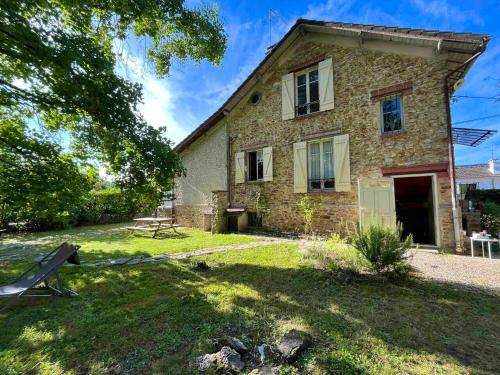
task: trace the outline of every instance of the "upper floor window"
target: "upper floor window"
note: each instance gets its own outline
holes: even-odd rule
[[[333,144],[333,138],[308,143],[309,175],[309,180],[308,187],[309,191],[335,191],[334,161]]]
[[[385,133],[402,130],[403,128],[403,120],[402,101],[402,97],[390,97],[381,101],[381,109],[382,133]]]
[[[296,115],[299,116],[320,111],[319,94],[319,76],[317,67],[311,70],[301,72],[296,75]]]
[[[263,149],[258,149],[260,150],[251,151],[247,153],[247,164],[248,168],[247,169],[248,173],[247,178],[248,181],[262,181],[263,179],[264,170]]]

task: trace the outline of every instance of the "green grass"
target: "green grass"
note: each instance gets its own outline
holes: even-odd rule
[[[42,373],[95,373],[180,374],[193,373],[188,363],[196,356],[213,350],[209,339],[227,333],[240,337],[250,347],[263,343],[274,344],[279,336],[292,327],[308,332],[314,338],[311,347],[298,361],[301,373],[322,374],[494,374],[500,367],[500,305],[498,296],[475,292],[454,290],[447,285],[414,279],[396,282],[383,282],[378,279],[368,279],[345,285],[338,284],[325,273],[303,260],[295,245],[275,245],[249,250],[214,254],[182,261],[105,268],[65,267],[64,276],[80,294],[78,298],[31,301],[24,300],[0,315],[0,374]],[[206,260],[212,269],[204,272],[194,272],[190,263],[201,259]],[[10,262],[11,269],[19,266],[20,262]]]
[[[106,258],[112,258],[143,255],[153,255],[157,254],[186,252],[203,248],[241,244],[255,241],[254,237],[235,234],[218,234],[214,235],[197,229],[186,228],[178,229],[179,234],[170,231],[165,232],[155,239],[151,238],[152,234],[148,232],[131,232],[123,228],[128,225],[123,223],[107,225],[82,227],[67,230],[4,236],[0,238],[0,259],[4,256],[11,254],[21,254],[27,259],[33,259],[49,251],[65,241],[81,245],[80,257],[84,261],[88,261]]]

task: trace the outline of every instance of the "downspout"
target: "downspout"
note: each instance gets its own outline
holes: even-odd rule
[[[450,91],[448,83],[450,76],[462,68],[470,64],[480,56],[485,50],[484,44],[483,44],[480,51],[475,54],[444,77],[443,83],[445,103],[448,140],[448,149],[449,165],[452,199],[452,205],[453,221],[455,244],[456,247],[461,245],[461,237],[456,195],[456,178],[455,173],[454,150],[452,135],[451,113],[450,102]]]

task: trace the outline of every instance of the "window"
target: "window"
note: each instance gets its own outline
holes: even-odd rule
[[[402,130],[403,126],[402,103],[401,97],[391,97],[393,98],[388,98],[381,101],[382,130],[382,133],[384,133]]]
[[[302,72],[296,75],[296,115],[299,116],[319,111],[320,107],[319,102],[319,78],[318,69],[317,68],[306,72]]]
[[[321,141],[309,143],[308,147],[309,157],[309,184],[308,182],[309,191],[334,191],[335,189],[333,143],[333,138]]]
[[[259,150],[251,151],[247,153],[248,157],[247,158],[248,173],[247,177],[248,181],[263,181],[263,150],[261,149]]]

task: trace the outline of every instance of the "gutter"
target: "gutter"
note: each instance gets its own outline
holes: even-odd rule
[[[452,134],[450,99],[450,89],[448,83],[448,79],[455,73],[464,67],[466,67],[466,71],[471,65],[486,49],[487,38],[483,38],[483,42],[480,47],[480,51],[476,53],[452,71],[446,74],[443,80],[444,100],[445,98],[446,117],[448,137],[448,148],[449,168],[451,188],[454,235],[456,247],[461,247],[461,237],[456,195],[456,182],[454,154],[454,150]]]

